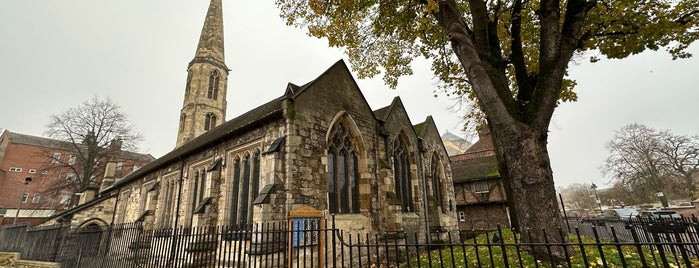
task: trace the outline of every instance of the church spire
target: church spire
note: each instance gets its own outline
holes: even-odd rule
[[[222,0],[211,0],[205,20],[202,29],[197,49],[195,55],[194,61],[199,60],[212,60],[219,64],[225,65],[224,56],[224,40],[223,27],[222,4]]]
[[[225,64],[224,55],[222,7],[221,0],[211,0],[201,33],[195,56],[189,64],[183,104],[180,115],[180,120],[176,145],[177,147],[225,122],[228,73],[229,71]]]

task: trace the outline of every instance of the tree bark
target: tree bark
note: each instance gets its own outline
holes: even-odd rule
[[[526,126],[520,125],[517,131],[513,131],[491,127],[499,163],[501,175],[509,187],[507,199],[515,204],[512,208],[515,215],[513,221],[516,231],[520,233],[522,242],[527,243],[542,243],[546,242],[555,243],[567,241],[566,237],[561,237],[558,232],[565,227],[557,202],[553,176],[547,149],[547,129],[538,129]],[[549,255],[556,260],[561,260],[565,257],[563,247],[550,247],[551,253],[550,255],[546,246],[530,247],[531,252],[540,260],[544,259],[548,260]]]

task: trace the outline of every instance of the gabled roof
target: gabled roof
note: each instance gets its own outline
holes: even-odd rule
[[[274,118],[279,118],[283,115],[282,100],[288,98],[295,98],[314,85],[314,83],[336,68],[343,68],[349,75],[349,70],[343,60],[339,60],[315,79],[307,83],[302,86],[298,86],[292,83],[288,83],[283,95],[251,110],[218,126],[183,144],[179,147],[119,180],[102,192],[104,192],[112,190],[141,177],[161,167],[180,160],[209,146],[232,136],[240,133]]]
[[[393,112],[394,108],[399,105],[403,106],[400,97],[396,96],[397,97],[394,97],[390,105],[386,106],[374,111],[374,114],[376,117],[378,119],[385,122],[387,120],[389,115]]]

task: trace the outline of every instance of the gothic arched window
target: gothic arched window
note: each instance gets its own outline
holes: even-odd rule
[[[231,224],[237,224],[241,223],[246,224],[251,222],[253,209],[252,206],[252,202],[259,191],[260,171],[260,154],[258,150],[253,155],[247,154],[242,158],[236,158],[233,165],[233,176],[231,196]]]
[[[430,169],[432,189],[432,196],[436,201],[442,208],[442,212],[445,212],[444,204],[443,202],[442,185],[441,183],[442,179],[441,175],[442,175],[441,163],[437,154],[433,154],[431,161],[431,167]]]
[[[217,118],[215,114],[211,113],[207,113],[205,117],[204,131],[209,130],[215,127],[216,125]]]
[[[413,212],[414,210],[412,199],[412,188],[410,164],[409,154],[406,145],[401,136],[400,136],[395,139],[393,147],[393,159],[394,173],[395,193],[401,204],[401,208],[402,212]]]
[[[355,142],[348,132],[346,128],[342,123],[338,123],[331,133],[327,152],[328,188],[328,203],[330,213],[339,213],[343,214],[350,213],[359,213],[359,193],[357,161],[357,155]]]
[[[208,87],[207,98],[216,100],[217,99],[219,83],[219,75],[218,71],[214,70],[211,74],[209,78],[209,83]]]

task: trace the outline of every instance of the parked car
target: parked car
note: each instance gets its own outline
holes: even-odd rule
[[[670,232],[686,232],[688,224],[684,221],[681,215],[675,211],[671,210],[652,210],[650,211],[644,211],[640,213],[639,217],[648,230],[655,232],[661,232],[665,233]]]
[[[610,222],[619,222],[619,221],[627,223],[639,215],[639,213],[637,210],[629,208],[616,208],[614,209],[608,209],[603,211],[603,217],[605,221]]]
[[[585,217],[580,220],[583,222],[587,222],[597,226],[605,226],[604,213],[598,213],[598,214],[591,216]]]

